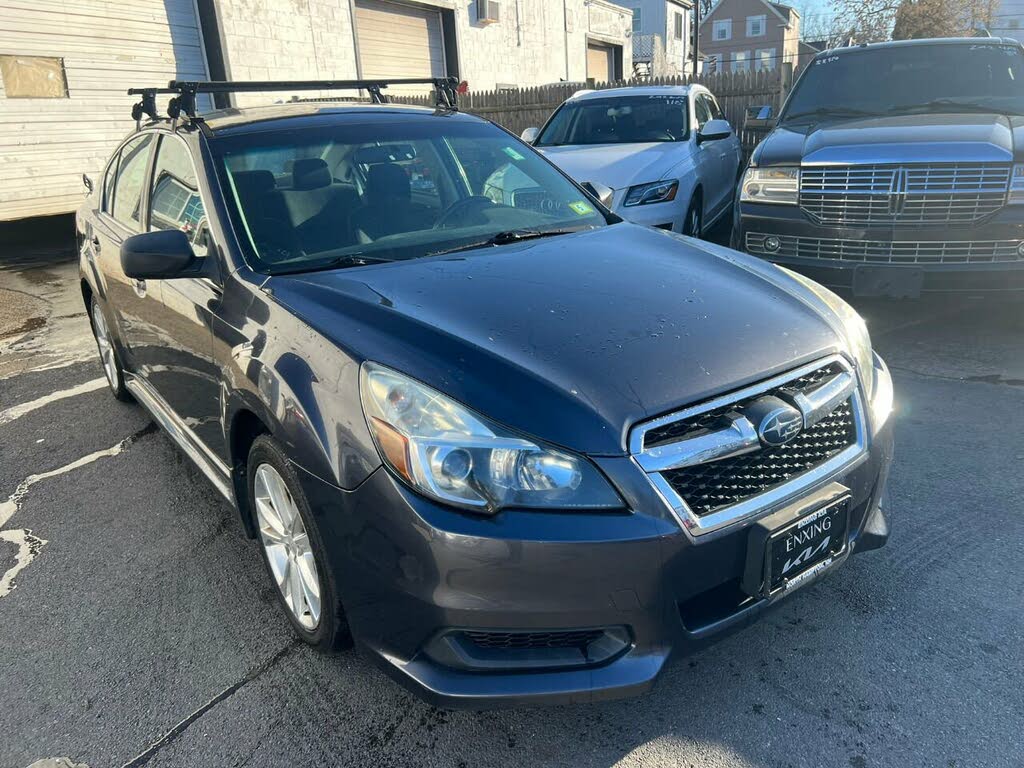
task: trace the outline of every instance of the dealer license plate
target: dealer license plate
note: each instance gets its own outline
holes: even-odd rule
[[[771,593],[791,587],[830,565],[834,558],[845,550],[848,527],[848,497],[844,497],[808,514],[770,535],[767,542],[767,583]]]

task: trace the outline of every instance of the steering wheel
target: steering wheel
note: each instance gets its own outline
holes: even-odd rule
[[[457,201],[443,211],[433,226],[434,230],[449,228],[457,217],[464,217],[480,210],[497,206],[490,198],[478,195],[474,195]]]

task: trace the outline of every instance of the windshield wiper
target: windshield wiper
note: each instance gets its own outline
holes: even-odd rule
[[[930,112],[939,112],[953,109],[957,111],[975,113],[1019,115],[1022,113],[1013,110],[1001,109],[993,105],[982,104],[975,102],[967,102],[944,98],[921,103],[899,105],[891,108],[889,113],[905,113],[917,110],[922,110]]]
[[[820,107],[816,109],[785,115],[784,122],[789,122],[793,120],[810,117],[822,118],[827,117],[866,117],[879,116],[878,112],[871,111],[839,106],[833,106],[831,107]]]
[[[528,240],[569,234],[582,231],[582,228],[563,228],[565,229],[541,230],[522,229],[516,230],[502,231],[484,240],[428,253],[426,256],[438,256],[481,248],[506,245]]]

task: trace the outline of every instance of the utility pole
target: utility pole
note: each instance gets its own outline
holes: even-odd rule
[[[693,33],[691,37],[693,42],[692,48],[693,62],[692,72],[694,77],[697,77],[699,73],[699,34],[701,7],[701,0],[695,0],[694,5],[693,25],[694,23]]]

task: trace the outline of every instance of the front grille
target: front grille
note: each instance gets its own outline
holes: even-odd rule
[[[765,395],[777,394],[783,389],[801,390],[815,386],[827,378],[840,372],[844,369],[837,363],[831,363],[790,381],[783,387],[768,390],[753,397],[704,412],[691,418],[676,421],[648,430],[644,437],[643,447],[647,449],[664,445],[710,430],[719,428],[729,414],[740,409],[749,402]]]
[[[464,631],[464,636],[478,648],[508,650],[567,648],[584,649],[604,635],[604,631],[599,629],[586,630],[531,632]]]
[[[879,241],[788,236],[776,236],[781,246],[773,252],[763,247],[768,234],[748,233],[746,237],[746,250],[752,254],[769,258],[782,258],[791,257],[835,260],[861,263],[918,265],[935,264],[964,264],[1010,262],[1024,261],[1020,251],[1022,240],[974,241]]]
[[[930,165],[807,166],[801,169],[800,206],[816,223],[849,226],[888,225],[920,225],[976,222],[1000,210],[1006,203],[1011,170],[1010,165],[1002,163],[945,163]]]
[[[851,401],[847,400],[820,421],[789,442],[777,447],[765,447],[752,453],[686,468],[664,472],[663,477],[678,495],[685,500],[695,515],[703,516],[745,500],[784,483],[792,478],[822,464],[855,443],[857,437]]]

